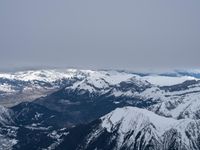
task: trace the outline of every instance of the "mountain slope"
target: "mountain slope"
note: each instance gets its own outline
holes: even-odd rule
[[[56,111],[67,112],[74,114],[79,114],[84,115],[85,110],[85,116],[89,116],[90,112],[98,112],[98,110],[102,110],[107,107],[106,111],[99,111],[99,115],[94,116],[99,117],[118,107],[127,106],[136,106],[141,108],[145,108],[154,112],[160,115],[176,118],[189,118],[200,119],[199,113],[200,109],[200,104],[198,100],[200,92],[200,80],[188,80],[184,82],[175,85],[165,86],[159,86],[152,84],[147,81],[142,77],[137,75],[128,75],[123,73],[111,72],[113,73],[105,72],[90,72],[86,77],[81,80],[77,81],[66,87],[46,97],[37,99],[35,102],[48,108]]]
[[[12,106],[24,101],[31,101],[35,99],[40,97],[45,96],[64,87],[66,87],[78,81],[81,81],[81,83],[75,83],[74,88],[78,86],[86,88],[91,91],[96,89],[93,88],[102,88],[106,89],[109,86],[115,85],[132,78],[138,80],[147,81],[152,84],[157,86],[161,86],[168,85],[168,86],[181,83],[187,80],[196,80],[198,76],[196,74],[189,72],[179,72],[172,74],[174,75],[168,74],[143,74],[121,71],[109,71],[111,70],[103,71],[82,70],[72,69],[66,69],[60,70],[58,69],[50,70],[35,70],[23,71],[11,73],[0,73],[0,104],[6,106]],[[93,84],[93,87],[89,86]]]
[[[152,75],[148,74],[144,75],[127,72],[113,71],[70,70],[65,72],[51,71],[39,71],[16,73],[12,75],[0,75],[0,102],[7,100],[2,98],[11,98],[11,102],[32,101],[33,102],[23,102],[8,109],[4,107],[0,107],[0,149],[9,149],[13,146],[14,149],[36,149],[41,148],[48,149],[52,149],[56,148],[61,149],[108,149],[200,149],[199,135],[200,103],[200,80],[191,76],[169,75]],[[31,99],[34,97],[38,98],[35,100]],[[13,97],[16,101],[12,101]]]
[[[199,149],[200,127],[200,121],[194,120],[189,119],[177,120],[171,118],[167,118],[157,115],[152,112],[146,110],[133,107],[125,107],[123,108],[119,108],[106,115],[102,117],[98,120],[93,122],[88,125],[75,127],[75,128],[70,130],[68,135],[66,136],[64,140],[58,148],[59,149],[67,148],[72,149],[81,149],[85,150],[96,149],[115,149],[119,150],[126,149],[138,149],[142,150],[147,149],[183,149]],[[76,137],[77,131],[80,131],[80,137]],[[71,145],[70,143],[72,138],[74,141]]]
[[[49,94],[56,91],[61,88],[71,84],[72,83],[82,78],[83,77],[82,73],[80,73],[77,71],[70,69],[64,71],[54,70],[44,70],[28,71],[12,73],[0,73],[0,104],[6,106],[12,106],[24,101],[31,101],[37,98],[48,95]]]
[[[7,109],[7,108],[0,105],[0,126],[12,124],[13,122],[13,118],[12,118],[14,114],[13,113],[10,109]]]

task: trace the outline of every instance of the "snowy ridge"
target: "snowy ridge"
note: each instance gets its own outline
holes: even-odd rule
[[[155,85],[164,86],[168,86],[172,85],[179,84],[187,80],[198,80],[197,78],[190,76],[179,76],[175,77],[177,76],[173,77],[167,76],[151,75],[152,76],[148,76],[142,77],[146,80],[151,83]]]
[[[30,100],[31,101],[42,96],[45,96],[59,89],[59,88],[66,87],[66,90],[69,90],[73,93],[78,92],[80,95],[88,92],[90,96],[95,95],[105,95],[108,97],[113,97],[125,99],[129,100],[128,104],[129,103],[133,103],[130,99],[136,98],[145,101],[150,100],[156,103],[158,103],[148,109],[153,111],[158,114],[166,116],[170,116],[174,118],[200,118],[198,114],[200,111],[200,104],[198,100],[199,98],[200,86],[199,79],[195,78],[195,77],[183,74],[184,75],[178,74],[174,76],[148,74],[143,76],[141,75],[128,72],[112,71],[104,71],[82,70],[73,69],[59,70],[53,69],[55,70],[43,70],[27,71],[12,73],[0,73],[0,97],[1,99],[0,104],[7,106],[20,103],[19,102]],[[192,79],[195,84],[188,85],[184,82]],[[114,103],[118,103],[118,101]]]
[[[132,127],[135,129],[139,128],[142,129],[143,127],[142,125],[144,122],[149,124],[152,123],[155,125],[155,128],[158,132],[163,134],[163,132],[177,124],[179,121],[176,120],[172,118],[167,118],[157,115],[154,113],[145,109],[141,109],[136,107],[125,107],[123,108],[118,108],[107,115],[101,118],[103,122],[102,125],[102,127],[108,129],[106,130],[110,132],[112,130],[112,126],[116,126],[119,122],[120,123],[123,125],[118,129],[122,132],[129,132],[130,128]]]
[[[13,80],[28,81],[33,81],[35,80],[47,82],[53,82],[55,81],[63,78],[68,79],[75,77],[83,77],[90,76],[90,77],[92,81],[92,78],[96,79],[97,78],[102,78],[109,82],[109,83],[116,84],[128,79],[128,78],[135,77],[139,77],[139,75],[132,73],[128,72],[112,71],[99,71],[87,70],[69,69],[61,70],[57,69],[53,69],[49,70],[48,69],[44,70],[37,70],[23,71],[12,73],[0,73],[0,78]],[[187,80],[197,80],[197,78],[188,75],[188,76],[185,75],[173,76],[149,74],[150,75],[147,75],[142,77],[140,76],[142,78],[153,84],[162,86],[167,85],[172,85],[181,83]]]
[[[55,81],[59,79],[65,78],[69,78],[73,77],[76,72],[76,70],[69,69],[64,71],[54,70],[41,70],[29,71],[25,71],[13,73],[9,74],[10,73],[2,73],[0,74],[0,78],[4,78],[8,79],[26,81],[31,81],[35,80],[47,82],[51,82]]]
[[[70,87],[65,88],[68,89],[73,89],[86,90],[92,93],[93,92],[98,92],[100,90],[105,93],[105,91],[106,89],[118,84],[124,81],[128,80],[132,78],[138,78],[137,82],[139,82],[139,76],[133,74],[121,73],[114,71],[109,72],[101,71],[90,71],[85,78],[79,82],[77,82]]]
[[[12,106],[24,101],[28,101],[27,100],[31,101],[42,96],[45,96],[65,86],[66,86],[72,82],[74,82],[74,78],[79,79],[80,77],[80,79],[86,76],[86,75],[77,70],[71,69],[68,69],[64,70],[43,70],[27,71],[11,73],[0,73],[0,105],[8,106]]]
[[[66,87],[66,90],[69,90],[73,92],[77,92],[81,95],[88,91],[92,95],[105,95],[108,97],[112,97],[124,99],[127,99],[127,103],[131,104],[133,103],[135,98],[137,99],[141,99],[141,101],[146,101],[150,100],[156,103],[148,108],[148,109],[161,115],[176,118],[200,118],[199,111],[200,113],[200,103],[198,100],[200,97],[200,83],[198,79],[192,80],[187,79],[195,79],[192,77],[185,77],[187,76],[179,77],[175,77],[153,76],[154,80],[161,83],[159,86],[154,84],[152,84],[150,76],[144,76],[144,77],[134,74],[128,74],[123,72],[119,72],[91,71],[83,80],[75,82],[72,86]],[[172,82],[177,83],[181,81],[188,80],[175,85],[165,86],[161,86],[163,83],[163,79],[171,84]],[[146,79],[150,78],[149,83]],[[178,82],[173,82],[177,80],[180,79]],[[119,101],[115,102],[112,103],[120,103]],[[162,81],[159,80],[162,78]],[[131,99],[133,99],[132,103]]]
[[[111,133],[111,137],[107,138],[108,147],[109,143],[113,143],[113,140],[117,142],[114,148],[119,150],[124,148],[127,149],[148,149],[149,147],[155,149],[161,149],[173,147],[173,149],[198,149],[199,136],[200,128],[200,121],[196,120],[188,119],[177,120],[172,118],[168,118],[154,114],[154,113],[144,109],[140,109],[135,107],[125,107],[121,108],[118,108],[106,115],[101,118],[102,122],[99,127],[92,131],[87,138],[87,145],[83,149],[88,147],[97,140],[104,134],[104,128],[109,133]],[[174,144],[170,145],[170,142],[174,142]]]
[[[48,146],[56,147],[63,144],[65,149],[65,138],[69,137],[73,139],[78,146],[77,149],[113,149],[117,150],[124,149],[154,149],[158,150],[163,149],[200,149],[200,101],[200,82],[198,78],[191,76],[187,73],[184,73],[170,76],[161,74],[154,75],[148,74],[145,75],[119,71],[102,71],[82,70],[68,69],[66,70],[42,70],[19,72],[8,74],[0,74],[0,98],[1,102],[6,102],[13,98],[19,102],[17,98],[22,101],[30,99],[40,98],[35,101],[30,103],[28,102],[22,103],[10,109],[0,106],[0,126],[3,126],[0,130],[0,136],[2,136],[3,144],[7,138],[14,140],[15,147],[21,146],[25,148],[33,141],[39,147],[44,143],[39,143],[38,139],[43,139],[43,135],[47,137]],[[65,125],[69,128],[80,123],[85,123],[85,125],[72,129],[72,133],[67,129]],[[31,133],[28,138],[34,141],[27,140],[25,145],[22,141],[27,139],[27,133]],[[11,131],[23,135],[10,136]],[[79,131],[83,139],[76,139],[78,133]],[[66,134],[58,128],[66,128]],[[20,129],[11,129],[15,126]],[[88,123],[93,120],[95,122]],[[33,131],[38,134],[33,134]]]

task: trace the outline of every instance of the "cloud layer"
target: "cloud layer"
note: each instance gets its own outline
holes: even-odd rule
[[[89,0],[68,1],[62,0],[57,1],[51,0],[39,0],[31,1],[22,0],[18,1],[0,1],[0,69],[21,67],[28,66],[74,67],[89,68],[93,68],[97,69],[101,68],[124,69],[142,69],[185,68],[196,68],[200,63],[200,20],[199,16],[200,12],[200,1],[177,0],[159,1],[154,0],[148,1],[135,1],[129,0],[125,1],[115,0],[103,0],[99,1]]]

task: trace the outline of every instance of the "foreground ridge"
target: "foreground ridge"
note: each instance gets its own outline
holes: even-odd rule
[[[68,135],[58,148],[61,149],[65,147],[70,148],[87,150],[92,149],[115,149],[119,150],[126,149],[132,149],[143,150],[150,149],[158,150],[179,149],[184,149],[188,150],[192,149],[199,149],[200,147],[199,143],[200,133],[200,120],[184,119],[178,120],[171,118],[167,118],[153,113],[147,110],[134,107],[124,107],[122,108],[118,108],[106,115],[101,117],[99,121],[95,121],[86,126],[81,126],[71,130]],[[83,130],[84,132],[81,139],[75,137],[75,130],[79,131]],[[71,137],[80,142],[70,145],[69,141]]]

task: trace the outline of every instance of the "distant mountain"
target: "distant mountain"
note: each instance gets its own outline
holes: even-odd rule
[[[86,78],[92,82],[93,79],[100,78],[97,80],[101,81],[101,79],[108,79],[107,82],[112,85],[128,79],[129,78],[142,78],[142,80],[145,80],[152,84],[161,86],[177,84],[183,82],[187,80],[196,80],[198,77],[196,70],[193,74],[191,71],[189,72],[178,71],[172,74],[168,73],[162,74],[149,74],[135,73],[124,71],[102,71],[82,70],[70,69],[62,70],[56,69],[54,70],[40,70],[24,71],[12,73],[0,73],[0,105],[9,106],[13,106],[20,103],[26,101],[32,101],[37,98],[48,95],[64,87],[66,87],[73,83],[77,81],[84,81]]]
[[[81,120],[85,121],[89,121],[95,118],[105,114],[114,109],[118,107],[129,106],[134,106],[147,109],[152,111],[160,115],[176,118],[187,118],[200,119],[199,113],[200,109],[200,104],[198,100],[200,97],[200,80],[187,80],[181,83],[173,85],[169,85],[165,86],[157,85],[151,83],[146,80],[147,76],[143,77],[134,74],[130,74],[114,72],[111,73],[107,72],[90,72],[84,79],[76,82],[54,93],[42,98],[37,99],[35,102],[51,110],[62,112],[70,116],[74,116],[76,114],[77,119],[82,122]],[[158,81],[160,78],[158,75]]]
[[[37,98],[48,95],[49,94],[78,80],[84,77],[83,74],[78,71],[70,69],[62,71],[56,70],[44,70],[28,71],[12,73],[1,73],[0,76],[0,104],[6,106],[12,106],[24,101],[31,101]]]
[[[199,78],[197,70],[193,74],[190,70],[190,72],[180,72],[176,72],[171,75],[170,73],[162,74],[149,74],[135,73],[123,71],[103,71],[81,70],[72,69],[60,70],[42,70],[24,71],[12,73],[0,73],[0,104],[6,106],[12,106],[24,101],[31,101],[37,98],[48,95],[55,91],[59,89],[67,86],[80,80],[83,81],[87,78],[92,81],[92,78],[96,78],[98,77],[106,80],[107,78],[110,85],[115,84],[133,77],[142,78],[143,80],[147,80],[151,84],[163,86],[164,85],[170,85],[177,84],[183,82],[187,80],[193,80]]]

